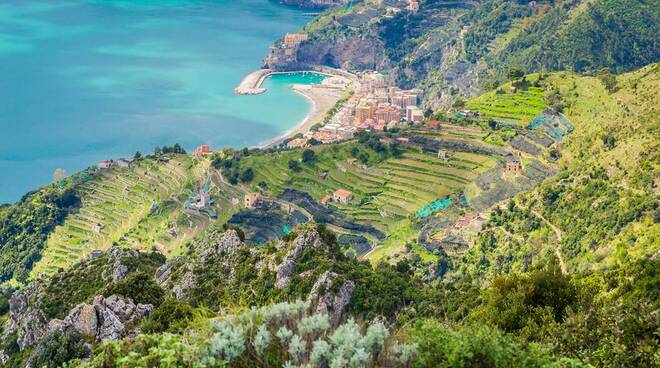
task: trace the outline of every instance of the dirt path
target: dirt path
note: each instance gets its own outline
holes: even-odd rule
[[[560,229],[553,224],[537,211],[530,208],[530,212],[545,223],[548,227],[552,229],[555,234],[557,238],[557,242],[555,246],[555,253],[557,257],[559,262],[560,268],[563,274],[567,274],[567,268],[563,259],[561,252],[561,247],[562,235]],[[527,207],[520,203],[516,204],[522,209],[527,209]]]
[[[555,252],[557,257],[559,261],[560,267],[563,274],[567,274],[567,269],[562,256],[561,251],[561,247],[562,235],[560,230],[537,211],[531,208],[531,212],[540,219],[549,227],[555,232],[557,239],[557,243],[555,247]]]

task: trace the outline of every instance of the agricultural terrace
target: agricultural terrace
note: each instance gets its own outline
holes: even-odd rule
[[[289,160],[300,160],[302,150],[284,151],[266,155],[256,155],[244,157],[240,164],[254,168],[253,190],[259,190],[259,183],[274,195],[279,195],[286,187],[306,192],[319,201],[326,195],[330,195],[338,189],[343,188],[352,192],[354,197],[349,205],[330,204],[341,212],[349,215],[359,222],[367,222],[390,236],[400,226],[399,222],[406,219],[412,214],[429,203],[450,194],[460,192],[481,173],[495,166],[496,159],[488,156],[462,152],[453,153],[447,160],[438,159],[435,155],[425,154],[412,150],[404,150],[400,156],[371,161],[375,153],[370,151],[370,166],[364,165],[352,158],[350,151],[357,143],[317,146],[313,148],[316,153],[317,159],[315,163],[307,164],[301,162],[301,172],[295,172],[288,168]],[[326,179],[320,178],[323,172],[327,173]]]
[[[208,160],[193,159],[184,155],[172,156],[168,163],[150,159],[137,160],[128,168],[112,168],[84,183],[78,188],[83,205],[79,212],[69,215],[63,224],[59,226],[50,234],[40,260],[35,266],[32,272],[33,278],[41,274],[52,274],[60,268],[65,268],[84,258],[94,250],[109,248],[114,242],[142,249],[150,249],[155,245],[166,254],[176,249],[179,244],[195,235],[189,230],[180,230],[181,235],[174,239],[167,233],[172,223],[176,223],[182,228],[193,229],[205,221],[202,217],[193,218],[182,213],[181,201],[194,187],[195,179],[203,174],[204,167],[208,167]]]
[[[544,100],[545,87],[541,86],[533,86],[540,76],[537,74],[532,74],[525,77],[529,85],[523,88],[519,88],[514,92],[511,91],[512,83],[507,83],[492,91],[468,101],[466,105],[466,109],[477,111],[485,118],[491,118],[497,121],[522,126],[526,126],[533,118],[544,110],[547,106]]]

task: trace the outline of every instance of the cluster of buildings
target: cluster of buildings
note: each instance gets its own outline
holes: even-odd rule
[[[326,205],[330,202],[333,202],[346,205],[350,203],[353,198],[353,194],[347,190],[342,188],[335,191],[332,196],[327,195],[322,198],[320,202],[322,205]]]
[[[96,165],[98,169],[103,170],[108,169],[114,166],[122,168],[129,167],[133,159],[129,158],[121,158],[117,160],[108,159],[110,160],[103,160],[97,163]]]
[[[328,123],[315,132],[309,132],[302,138],[291,141],[286,145],[290,148],[306,147],[311,139],[324,143],[329,143],[343,140],[352,139],[355,133],[360,130],[383,130],[397,127],[402,121],[413,122],[421,122],[424,118],[423,112],[418,105],[421,93],[418,89],[403,90],[391,84],[384,75],[377,72],[366,72],[359,76],[354,93],[344,104]]]
[[[333,117],[332,122],[345,126],[353,126],[359,129],[367,129],[382,130],[395,127],[403,121],[416,122],[423,120],[423,113],[418,106],[420,91],[416,89],[404,90],[392,85],[382,74],[375,72],[368,72],[360,76],[359,84],[356,89],[354,94],[337,114]]]

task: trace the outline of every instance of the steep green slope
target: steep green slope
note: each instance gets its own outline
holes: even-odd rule
[[[0,282],[5,282],[12,279],[25,281],[33,265],[39,258],[40,253],[44,247],[49,233],[64,220],[68,213],[80,205],[80,200],[74,190],[68,189],[61,189],[53,185],[26,195],[16,204],[5,207],[0,210]]]
[[[449,2],[428,0],[421,1],[419,12],[413,13],[373,2],[362,2],[347,10],[340,6],[327,11],[304,28],[312,38],[302,44],[294,57],[271,63],[273,68],[299,68],[311,64],[322,64],[356,70],[377,69],[390,73],[401,86],[422,86],[426,93],[426,104],[447,107],[458,95],[473,96],[507,80],[507,72],[514,67],[520,68],[527,73],[566,70],[592,74],[603,67],[619,74],[660,60],[660,41],[657,36],[660,11],[651,0],[586,0],[521,2],[506,0],[486,0],[478,2]]]
[[[561,150],[561,172],[532,191],[521,194],[501,208],[496,208],[475,243],[461,259],[456,260],[451,276],[464,282],[475,279],[494,288],[484,304],[472,313],[473,317],[489,319],[501,328],[529,341],[552,342],[557,352],[579,358],[597,366],[652,366],[652,354],[657,353],[658,340],[651,337],[658,325],[658,254],[660,250],[660,227],[658,221],[660,198],[656,183],[659,176],[660,162],[657,155],[659,131],[657,96],[660,92],[660,67],[656,64],[617,77],[615,86],[608,77],[584,77],[571,73],[554,73],[550,78],[561,94],[566,114],[575,125],[575,132],[568,136]],[[541,296],[523,290],[534,277],[520,279],[515,274],[531,272],[549,263],[557,265],[554,272],[570,275],[572,285],[580,290],[582,301],[575,301],[564,319],[549,323],[531,309]]]
[[[507,209],[495,213],[491,220],[492,228],[482,234],[479,247],[473,248],[475,260],[485,255],[489,262],[480,264],[478,269],[496,273],[514,270],[523,271],[531,266],[530,260],[544,254],[543,249],[552,254],[552,242],[557,246],[570,272],[592,271],[625,268],[628,262],[653,257],[659,250],[657,217],[658,213],[658,193],[655,182],[659,174],[657,151],[659,131],[657,97],[660,92],[660,68],[655,64],[637,71],[616,77],[617,91],[610,93],[600,79],[568,73],[553,74],[550,79],[560,91],[565,108],[565,113],[575,125],[575,131],[567,137],[561,150],[561,173],[532,192],[520,195]],[[508,254],[506,263],[494,260]],[[478,251],[484,247],[488,250],[484,253]]]

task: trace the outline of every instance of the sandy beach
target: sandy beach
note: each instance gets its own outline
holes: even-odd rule
[[[310,111],[302,122],[289,131],[260,145],[260,148],[266,148],[276,146],[286,139],[291,137],[299,133],[304,133],[310,130],[312,126],[323,121],[326,112],[333,107],[340,98],[343,92],[342,89],[335,88],[318,85],[303,85],[297,84],[293,86],[293,91],[304,96],[310,101],[312,106]]]

